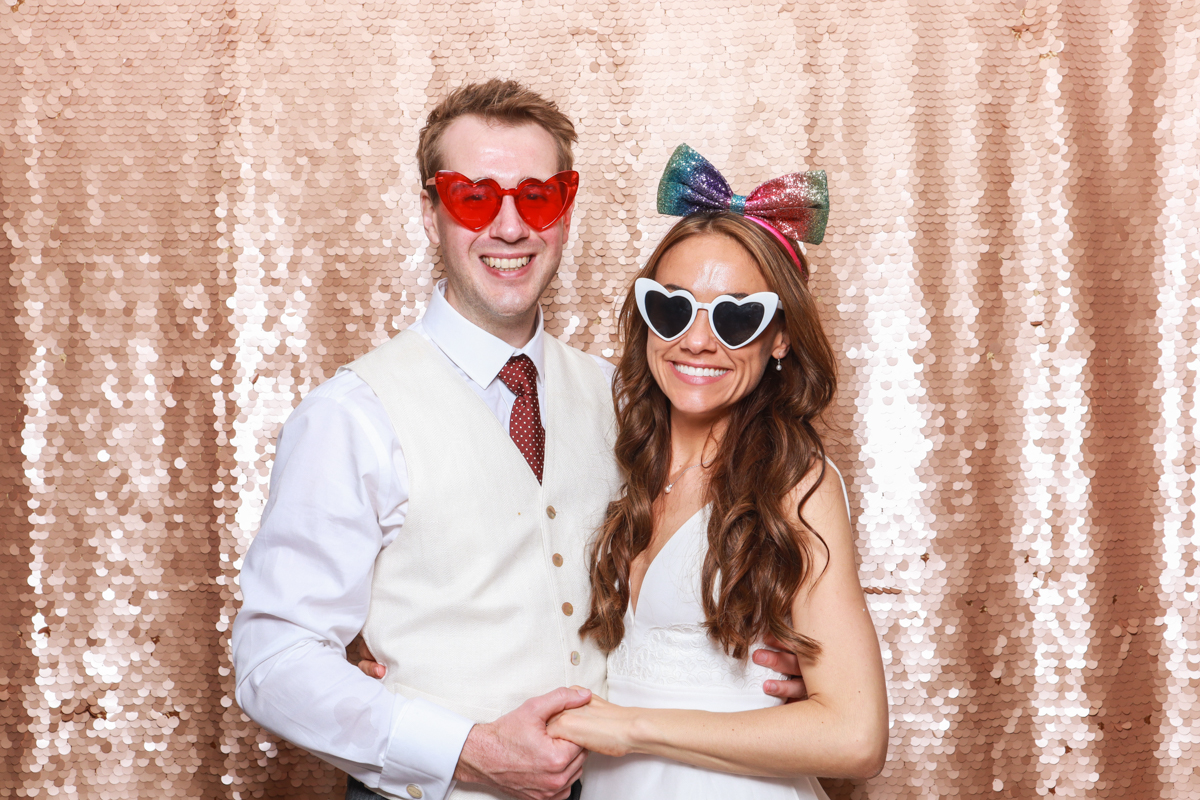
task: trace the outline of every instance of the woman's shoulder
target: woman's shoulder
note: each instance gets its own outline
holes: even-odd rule
[[[845,506],[847,516],[849,511],[848,500],[842,473],[830,459],[825,457],[824,461],[816,460],[791,490],[788,495],[789,506],[797,508],[811,490],[812,494],[807,503],[816,502],[821,505],[828,503]]]
[[[819,536],[820,544],[809,549],[818,575],[823,568],[827,558],[849,547],[853,547],[848,500],[840,470],[829,460],[815,462],[789,493],[785,506],[798,536]]]

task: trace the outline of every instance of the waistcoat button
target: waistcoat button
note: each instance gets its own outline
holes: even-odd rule
[[[417,784],[409,784],[406,788],[408,795],[415,800],[418,800],[423,797],[423,790]]]
[[[569,602],[565,602],[562,606],[563,613],[567,616],[571,616],[573,613],[573,606]]]
[[[556,512],[555,508],[551,505],[552,506],[547,506],[546,511],[547,515],[550,519],[554,519],[556,516]]]
[[[561,567],[564,563],[561,554],[555,553],[552,557],[552,563],[557,567]]]
[[[572,651],[570,658],[571,664],[577,666],[580,664],[580,654],[576,651]]]

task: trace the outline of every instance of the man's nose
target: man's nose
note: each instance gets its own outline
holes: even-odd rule
[[[530,235],[530,229],[516,209],[515,200],[512,196],[503,196],[501,208],[497,216],[491,224],[489,232],[492,237],[501,241],[512,242],[518,241]]]

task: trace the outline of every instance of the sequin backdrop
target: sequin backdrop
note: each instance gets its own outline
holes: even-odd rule
[[[240,562],[264,503],[275,432],[305,391],[422,314],[438,269],[417,220],[415,132],[438,97],[460,82],[497,75],[517,78],[559,100],[579,124],[581,187],[569,255],[545,299],[549,332],[596,353],[614,352],[614,301],[670,221],[654,214],[656,180],[673,147],[685,141],[714,161],[741,194],[785,170],[827,169],[833,205],[825,244],[808,248],[827,325],[842,355],[843,381],[834,419],[845,431],[833,450],[848,479],[869,599],[883,639],[893,708],[891,756],[883,774],[867,783],[829,782],[835,797],[1196,797],[1200,790],[1200,641],[1196,521],[1200,76],[1197,2],[951,2],[886,0],[718,4],[701,0],[410,4],[387,2],[135,2],[0,0],[0,267],[7,279],[0,314],[4,537],[0,551],[0,797],[340,797],[342,776],[249,723],[235,706],[227,646]]]

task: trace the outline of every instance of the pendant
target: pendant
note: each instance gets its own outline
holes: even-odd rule
[[[672,490],[674,484],[672,483],[667,485],[664,491],[664,493],[670,493]]]

